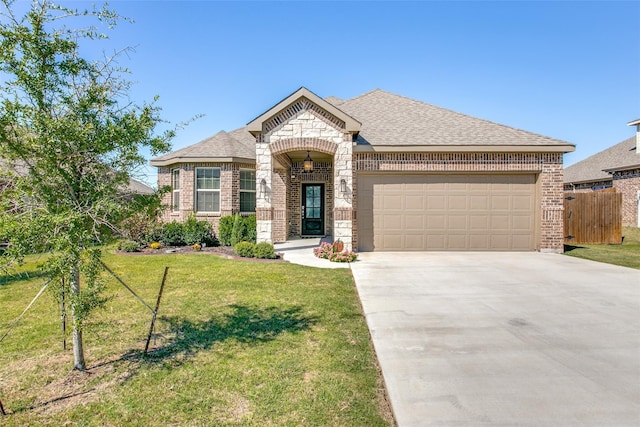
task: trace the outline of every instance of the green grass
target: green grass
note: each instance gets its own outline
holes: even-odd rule
[[[640,269],[640,228],[630,227],[623,227],[623,243],[620,245],[585,245],[575,246],[565,245],[565,254],[570,256],[633,268]]]
[[[50,294],[44,294],[0,346],[0,399],[11,414],[0,418],[2,426],[47,425],[123,425],[158,426],[162,425],[225,426],[381,426],[393,424],[363,316],[349,269],[323,270],[276,262],[233,261],[205,254],[181,255],[125,255],[105,254],[104,262],[153,307],[165,265],[170,268],[149,357],[142,355],[151,316],[149,311],[113,280],[108,287],[112,298],[85,334],[87,373],[72,371],[72,351],[63,351],[59,314]],[[45,279],[37,276],[36,259],[32,257],[16,276],[0,278],[0,335],[36,294]]]

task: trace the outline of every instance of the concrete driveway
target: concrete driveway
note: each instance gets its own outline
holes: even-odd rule
[[[360,261],[352,263],[352,269],[395,414],[399,426],[603,426],[640,426],[640,271],[552,254],[530,253],[360,253]]]

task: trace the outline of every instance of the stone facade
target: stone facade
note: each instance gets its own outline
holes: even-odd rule
[[[304,183],[324,183],[324,219],[325,233],[343,241],[348,249],[352,249],[352,219],[341,220],[338,227],[334,219],[334,209],[352,209],[350,201],[336,195],[340,194],[339,187],[342,179],[349,188],[353,183],[352,163],[352,135],[344,130],[344,122],[328,113],[306,98],[302,98],[263,124],[263,132],[256,137],[257,182],[265,181],[268,190],[257,198],[258,226],[258,241],[267,241],[278,242],[286,240],[290,236],[299,236],[301,232],[301,188]],[[308,174],[304,171],[300,162],[281,161],[284,153],[307,151],[332,156],[332,162],[314,162],[314,172]]]
[[[638,209],[640,194],[640,169],[633,169],[633,170],[614,172],[613,176],[613,185],[616,189],[616,191],[622,193],[622,224],[626,226],[640,227],[640,222]]]

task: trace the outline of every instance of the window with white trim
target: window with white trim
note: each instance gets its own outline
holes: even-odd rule
[[[240,170],[240,211],[243,213],[251,213],[255,212],[256,204],[256,179],[255,170]]]
[[[197,212],[215,213],[220,212],[220,168],[208,167],[204,167],[202,168],[196,168],[195,187],[195,195],[196,201],[195,206]]]
[[[180,169],[173,169],[171,173],[172,173],[172,208],[173,212],[179,212],[180,206]]]

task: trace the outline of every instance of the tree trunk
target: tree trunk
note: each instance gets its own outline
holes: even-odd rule
[[[86,368],[84,356],[83,345],[82,332],[77,321],[74,304],[71,304],[72,308],[73,328],[72,338],[73,338],[74,368],[83,372]],[[75,298],[79,297],[80,291],[80,272],[77,264],[71,268],[71,291]]]

